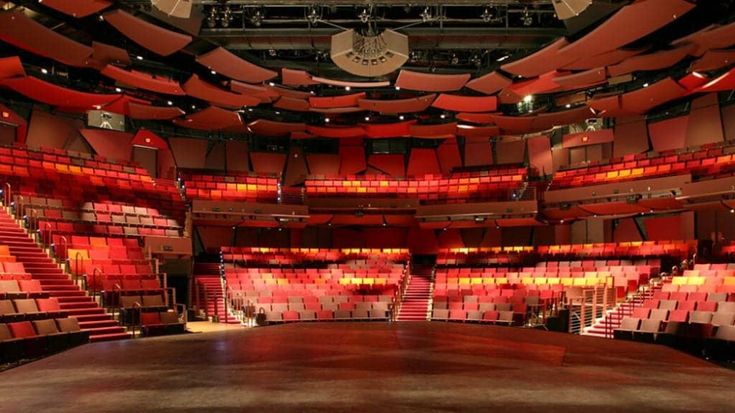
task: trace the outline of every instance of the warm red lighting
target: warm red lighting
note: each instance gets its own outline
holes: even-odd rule
[[[589,138],[588,136],[583,136],[582,138],[582,142],[588,142]]]
[[[10,117],[10,113],[6,111],[3,111],[2,114],[2,118],[8,118]]]
[[[152,140],[148,137],[146,137],[145,140],[146,143],[150,143],[151,141]]]

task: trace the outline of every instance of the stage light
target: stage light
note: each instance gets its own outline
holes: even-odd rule
[[[211,73],[213,75],[217,75],[217,72],[215,70],[211,70],[210,74]]]
[[[524,26],[531,26],[533,23],[533,19],[526,7],[523,11],[522,22]]]
[[[429,7],[427,7],[421,12],[420,16],[423,22],[427,22],[431,20],[432,20],[432,15]]]
[[[489,8],[485,8],[482,14],[481,15],[482,20],[486,23],[488,23],[492,21],[494,17],[493,13],[491,12]]]
[[[276,85],[275,84],[274,82],[269,82],[268,85],[272,87]]]
[[[144,58],[142,56],[138,55],[137,57],[136,55],[136,59],[140,61],[142,61]]]
[[[399,120],[404,120],[405,118],[405,116],[404,115],[400,115],[399,118]]]
[[[647,88],[649,85],[649,83],[644,83],[643,86],[645,88]]]
[[[565,107],[566,108],[568,109],[571,108],[571,104],[566,104]]]
[[[317,24],[320,19],[320,16],[316,9],[317,8],[311,7],[309,13],[307,16],[307,21],[312,24],[312,25]]]
[[[324,120],[325,123],[329,123],[330,122],[330,118],[328,117],[327,116]]]
[[[252,24],[256,27],[260,27],[261,26],[264,19],[262,12],[260,10],[256,10],[250,15],[249,19],[251,23]]]
[[[217,21],[217,13],[215,7],[211,7],[208,14],[207,15],[206,21],[207,27],[212,28],[216,27]]]
[[[533,100],[533,96],[531,95],[527,95],[523,98],[523,102],[529,104],[527,103],[531,103]]]
[[[370,14],[367,9],[363,9],[359,14],[358,16],[359,20],[363,23],[368,23],[368,22],[370,19]]]
[[[402,90],[401,89],[399,86],[395,86],[395,90],[398,91]]]
[[[167,100],[167,105],[172,106],[173,104],[173,102],[169,100],[168,102]]]
[[[498,62],[501,62],[508,59],[511,56],[509,55],[505,55],[495,60]]]
[[[369,116],[365,116],[364,119],[366,122],[369,121],[370,121],[370,117]]]
[[[732,214],[735,214],[735,209],[730,209],[730,213]]]
[[[48,74],[48,70],[46,68],[42,68],[41,71],[42,74]]]
[[[3,111],[2,114],[2,118],[6,118],[6,119],[10,117],[10,113],[6,111]]]
[[[343,88],[347,91],[350,91],[351,89],[351,87],[349,86],[345,86],[345,88]]]
[[[120,93],[122,92],[122,89],[118,87],[116,89],[115,87],[115,92]]]

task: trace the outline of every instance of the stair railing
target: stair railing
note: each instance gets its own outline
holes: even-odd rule
[[[25,200],[23,196],[19,195],[16,199],[15,217],[16,219],[21,218],[24,216],[25,210]]]
[[[68,241],[66,237],[67,236],[62,235],[59,239],[60,243],[61,244],[59,249],[57,249],[57,253],[63,261],[67,259],[68,251]],[[63,254],[59,255],[60,253],[59,251],[63,251]]]
[[[92,289],[92,297],[97,296],[98,291],[97,290],[98,280],[100,280],[104,278],[104,273],[99,267],[95,267],[93,270],[92,276],[93,280]],[[87,286],[89,285],[87,282]]]
[[[44,246],[50,246],[52,242],[53,238],[52,237],[53,229],[52,225],[48,222],[45,222],[45,228],[44,232],[41,233],[42,237],[41,236],[41,241]]]
[[[3,203],[6,207],[11,205],[12,200],[12,187],[10,183],[6,181],[3,196]]]

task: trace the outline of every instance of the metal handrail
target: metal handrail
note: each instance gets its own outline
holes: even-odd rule
[[[98,267],[94,267],[92,275],[93,275],[92,297],[97,295],[97,282],[98,278],[100,280],[104,278],[104,272],[100,269]]]
[[[62,260],[66,260],[68,257],[67,258],[68,250],[68,241],[66,237],[67,236],[62,235],[59,240],[60,240],[60,244],[63,244],[63,249],[64,253],[61,257]]]
[[[5,186],[5,190],[3,194],[3,202],[5,206],[9,206],[12,201],[12,187],[10,183],[6,181]]]

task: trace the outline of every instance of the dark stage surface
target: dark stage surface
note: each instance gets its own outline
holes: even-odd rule
[[[0,412],[298,412],[350,411],[412,412],[481,411],[504,412],[735,412],[735,373],[664,347],[503,327],[433,323],[312,323],[141,340],[92,344],[0,373]]]

